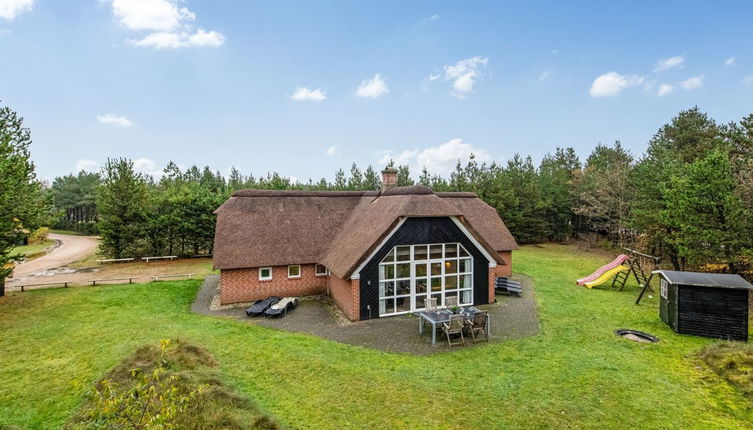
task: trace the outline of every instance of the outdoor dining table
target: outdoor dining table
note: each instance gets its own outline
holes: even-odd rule
[[[435,311],[424,311],[419,313],[419,335],[423,335],[424,321],[428,322],[432,327],[432,345],[436,345],[436,337],[437,327],[450,321],[450,317],[453,313],[447,309],[442,309]],[[459,314],[463,315],[466,320],[471,320],[476,313],[481,311],[479,309],[471,306],[472,307],[463,307],[459,309]],[[490,318],[487,314],[486,327],[486,331],[490,336]]]

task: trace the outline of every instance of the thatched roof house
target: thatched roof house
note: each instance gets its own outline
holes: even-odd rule
[[[221,299],[223,303],[247,302],[273,295],[300,295],[330,293],[350,319],[364,319],[413,311],[423,308],[423,298],[436,297],[441,305],[447,297],[456,296],[462,304],[481,304],[493,300],[493,281],[496,276],[510,275],[511,251],[517,248],[517,244],[495,210],[472,193],[434,193],[427,186],[387,187],[380,191],[352,192],[239,190],[216,211],[218,216],[214,250],[214,266],[221,271]],[[386,170],[384,184],[394,182],[391,171]]]

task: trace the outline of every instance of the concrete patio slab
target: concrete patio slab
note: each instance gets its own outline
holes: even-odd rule
[[[430,328],[425,328],[423,337],[418,335],[418,317],[411,315],[389,317],[364,321],[350,322],[344,321],[339,311],[329,297],[303,298],[298,307],[284,318],[273,319],[260,317],[249,318],[245,314],[245,307],[226,307],[212,311],[211,302],[218,293],[219,276],[213,275],[206,278],[192,307],[192,311],[206,315],[239,319],[248,323],[285,331],[308,334],[335,341],[384,351],[425,355],[450,350],[445,339],[441,339],[435,346],[431,345]],[[523,276],[513,275],[514,279],[521,281],[523,288],[522,297],[497,296],[497,303],[477,306],[481,309],[489,312],[491,324],[491,343],[533,336],[539,333],[539,324],[535,297],[531,279]],[[463,347],[453,347],[453,349],[480,347],[488,343],[483,341],[474,344],[472,340]]]

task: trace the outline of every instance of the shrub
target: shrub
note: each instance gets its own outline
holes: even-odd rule
[[[216,370],[217,362],[207,350],[181,341],[161,340],[159,348],[151,345],[140,348],[116,367],[103,379],[96,384],[89,396],[88,402],[70,420],[66,427],[70,429],[165,429],[278,429],[277,424],[272,419],[257,412],[250,401],[236,394],[222,383]]]
[[[740,342],[720,342],[709,345],[700,352],[699,356],[704,363],[715,373],[739,389],[747,396],[753,400],[753,345]]]
[[[28,238],[28,243],[31,244],[41,242],[47,239],[49,234],[49,227],[40,227],[31,233]]]

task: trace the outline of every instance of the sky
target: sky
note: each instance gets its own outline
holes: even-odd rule
[[[619,141],[639,157],[651,136],[681,110],[697,106],[719,122],[736,121],[753,112],[753,39],[750,32],[751,2],[642,1],[634,2],[349,1],[111,0],[0,0],[0,102],[19,112],[32,132],[31,152],[40,178],[46,180],[82,169],[96,172],[109,157],[129,157],[141,172],[158,175],[169,160],[183,167],[208,165],[226,175],[232,166],[258,177],[272,171],[301,180],[331,178],[339,167],[347,171],[352,163],[381,169],[391,159],[410,166],[416,176],[424,165],[431,173],[447,175],[457,162],[475,153],[477,160],[503,163],[517,152],[537,160],[557,147],[574,147],[583,160],[597,143]]]

